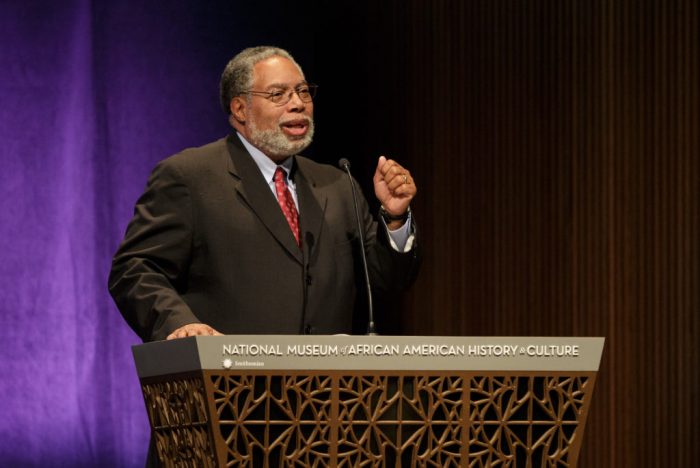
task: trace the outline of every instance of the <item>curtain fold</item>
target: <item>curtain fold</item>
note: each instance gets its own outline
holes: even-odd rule
[[[0,97],[2,101],[0,133],[3,148],[0,175],[2,214],[0,233],[4,246],[0,271],[2,290],[2,379],[0,400],[2,404],[0,459],[8,466],[137,466],[143,464],[148,436],[148,429],[142,400],[128,347],[138,341],[114,310],[105,289],[110,254],[105,237],[105,225],[110,222],[109,192],[104,177],[109,171],[110,160],[103,156],[105,130],[95,80],[101,73],[94,48],[94,19],[91,1],[35,5],[17,2],[4,4],[0,22],[2,33]]]
[[[79,1],[54,2],[11,1],[0,4],[0,233],[3,247],[0,263],[0,364],[0,405],[0,459],[5,466],[143,466],[149,438],[147,417],[129,346],[140,342],[115,309],[106,287],[111,258],[123,234],[135,202],[155,162],[185,147],[202,144],[225,135],[229,128],[217,104],[217,76],[232,53],[242,47],[223,26],[225,21],[235,27],[233,9],[201,8],[196,2],[97,2]]]

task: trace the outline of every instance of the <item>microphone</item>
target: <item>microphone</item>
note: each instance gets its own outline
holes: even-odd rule
[[[305,231],[304,239],[308,249],[309,253],[310,254],[314,247],[314,243],[315,241],[313,233],[307,231],[306,233]]]
[[[313,233],[306,231],[304,237],[305,248],[304,255],[304,266],[305,270],[308,269],[308,266],[311,261],[315,240]],[[305,276],[305,281],[307,285],[311,285],[311,278],[307,270]]]
[[[352,189],[353,203],[355,212],[358,231],[359,235],[361,256],[368,297],[368,324],[367,335],[372,336],[376,336],[377,334],[375,327],[373,312],[373,305],[371,288],[365,251],[364,246],[364,236],[358,205],[355,185],[350,170],[350,162],[345,158],[341,158],[338,163],[339,167],[346,172]]]
[[[309,333],[306,323],[306,311],[308,300],[308,288],[312,283],[312,277],[309,273],[309,265],[311,257],[311,253],[314,247],[314,235],[310,232],[306,231],[304,235],[303,252],[304,257],[303,262],[303,302],[301,328],[300,333],[305,334]]]

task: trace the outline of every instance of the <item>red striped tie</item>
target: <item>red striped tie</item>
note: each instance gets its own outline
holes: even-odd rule
[[[286,174],[284,170],[278,167],[275,172],[274,177],[275,188],[279,205],[284,215],[299,246],[301,246],[299,227],[298,218],[298,214],[291,194],[286,184]]]

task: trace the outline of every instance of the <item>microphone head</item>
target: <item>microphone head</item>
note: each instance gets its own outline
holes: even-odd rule
[[[314,237],[313,233],[307,231],[305,234],[305,241],[310,250],[313,248],[314,244]]]
[[[350,169],[350,164],[349,160],[345,158],[341,158],[338,162],[338,165],[340,168],[345,170]]]

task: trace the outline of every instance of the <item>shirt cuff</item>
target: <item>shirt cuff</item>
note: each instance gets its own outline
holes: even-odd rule
[[[409,212],[406,221],[401,227],[393,231],[388,228],[384,219],[380,215],[380,219],[388,235],[391,247],[398,252],[405,253],[409,252],[412,248],[415,236],[412,227],[412,217],[410,211]]]

